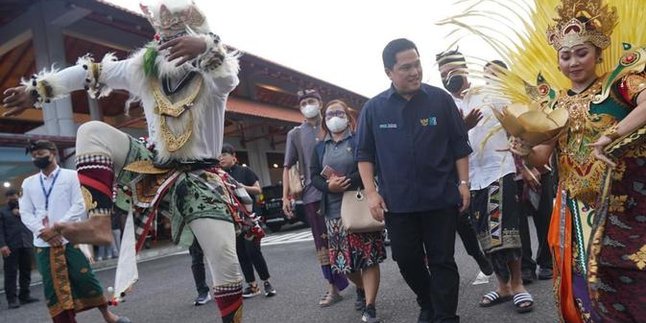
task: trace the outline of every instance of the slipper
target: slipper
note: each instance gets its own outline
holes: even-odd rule
[[[514,306],[516,307],[516,311],[519,313],[525,313],[529,312],[533,310],[534,302],[534,301],[531,295],[527,292],[520,292],[522,293],[515,294],[513,297]],[[528,304],[526,305],[522,306],[524,305],[522,304]]]
[[[342,296],[340,294],[336,293],[330,293],[328,292],[320,301],[319,303],[320,307],[327,307],[332,305],[342,300]]]
[[[482,297],[482,299],[479,304],[480,307],[489,307],[503,303],[511,300],[513,296],[509,295],[501,296],[497,291],[493,291],[486,294]],[[489,302],[484,302],[486,300]]]

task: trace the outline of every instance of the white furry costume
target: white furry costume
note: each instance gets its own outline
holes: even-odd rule
[[[113,207],[113,190],[116,176],[116,187],[131,208],[135,206],[137,235],[144,236],[162,198],[169,202],[174,234],[177,240],[186,224],[190,227],[204,250],[215,282],[214,297],[225,322],[242,322],[242,288],[235,248],[235,235],[233,205],[239,205],[227,187],[236,184],[212,168],[212,161],[219,156],[222,144],[226,101],[229,94],[238,84],[238,63],[237,54],[226,51],[216,35],[210,33],[204,16],[191,1],[173,0],[154,7],[142,7],[163,42],[185,34],[203,39],[207,49],[196,58],[178,67],[166,60],[166,51],[158,51],[158,43],[152,42],[125,60],[117,61],[113,55],[107,54],[100,63],[95,63],[90,56],[80,58],[77,65],[62,70],[43,71],[22,83],[41,105],[76,90],[87,89],[91,97],[101,97],[109,94],[112,88],[130,91],[131,97],[141,101],[155,153],[149,151],[144,144],[105,123],[93,121],[81,125],[77,135],[77,169],[90,216],[102,216],[111,214]],[[172,91],[172,84],[180,84]]]

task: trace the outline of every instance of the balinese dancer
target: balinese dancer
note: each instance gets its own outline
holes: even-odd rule
[[[87,56],[80,58],[77,65],[58,71],[43,71],[6,92],[5,107],[10,108],[9,115],[16,114],[33,105],[40,106],[76,90],[87,89],[91,97],[107,96],[112,89],[125,89],[143,105],[150,138],[148,145],[104,123],[94,121],[85,123],[77,130],[76,161],[78,174],[90,218],[84,222],[57,225],[56,231],[74,243],[105,244],[111,242],[110,216],[115,206],[123,209],[134,208],[138,251],[161,201],[167,202],[172,223],[173,239],[178,242],[185,232],[192,231],[204,250],[214,282],[214,297],[224,322],[242,322],[242,287],[235,247],[236,223],[240,220],[233,207],[238,201],[230,188],[232,181],[222,171],[215,169],[222,144],[226,99],[239,82],[237,54],[226,50],[219,37],[211,33],[204,15],[190,0],[162,0],[157,5],[141,8],[157,32],[156,39],[127,59],[118,61],[108,54],[100,63]],[[117,199],[113,201],[113,186],[117,187]]]
[[[592,0],[586,1],[563,0],[559,1],[536,1],[528,26],[532,26],[511,49],[493,38],[487,37],[500,52],[504,53],[513,71],[501,77],[491,92],[500,92],[516,104],[504,109],[500,115],[504,128],[518,138],[512,142],[512,150],[521,155],[533,166],[545,165],[554,152],[558,159],[559,187],[548,238],[555,262],[555,295],[562,320],[567,322],[640,321],[646,314],[646,297],[643,293],[646,281],[646,197],[644,193],[646,152],[644,141],[646,137],[646,48],[633,49],[627,42],[638,45],[646,43],[641,14],[646,7],[643,1]],[[526,86],[522,81],[537,75],[540,70],[544,76],[537,87]],[[532,100],[528,93],[543,101],[542,108],[536,103],[526,107]],[[564,89],[558,95],[546,83]],[[549,63],[558,58],[558,71]],[[547,32],[548,38],[538,35]]]

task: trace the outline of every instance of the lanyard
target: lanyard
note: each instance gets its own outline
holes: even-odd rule
[[[47,189],[46,191],[42,175],[39,177],[42,190],[46,200],[45,203],[45,210],[48,211],[49,199],[49,197],[51,193],[57,179],[60,173],[60,169],[54,177],[52,181],[52,183],[48,191]]]

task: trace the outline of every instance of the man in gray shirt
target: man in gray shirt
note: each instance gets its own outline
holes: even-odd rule
[[[314,88],[297,92],[301,114],[306,118],[302,124],[289,131],[287,136],[283,175],[283,210],[289,218],[294,216],[291,201],[297,197],[289,195],[289,169],[297,164],[304,179],[302,195],[306,219],[311,228],[318,257],[324,277],[329,283],[328,290],[320,299],[319,305],[323,307],[331,305],[337,302],[341,299],[339,292],[347,287],[348,283],[345,276],[332,273],[328,253],[327,229],[323,218],[318,212],[320,206],[321,194],[311,183],[310,165],[316,143],[323,138],[324,134],[321,130],[321,115],[320,111],[323,105],[320,94]]]

